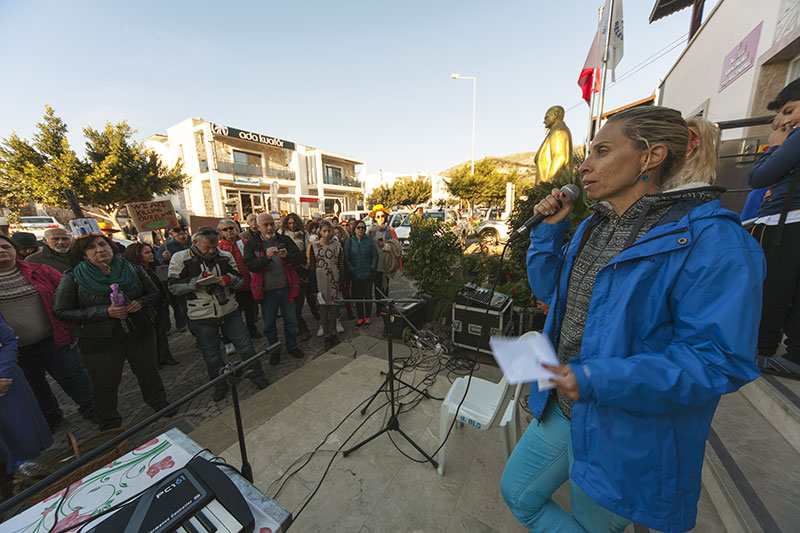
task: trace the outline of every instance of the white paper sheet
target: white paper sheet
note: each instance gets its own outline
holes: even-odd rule
[[[531,332],[519,338],[507,337],[491,337],[490,346],[496,361],[511,385],[534,381],[538,381],[539,391],[552,388],[556,385],[548,380],[555,375],[541,366],[543,362],[550,365],[559,365],[554,348],[548,337],[535,332]]]

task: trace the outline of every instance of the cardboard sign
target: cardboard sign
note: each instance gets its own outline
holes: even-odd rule
[[[128,211],[136,228],[140,232],[171,228],[180,226],[170,199],[161,201],[157,201],[133,203],[127,204]]]

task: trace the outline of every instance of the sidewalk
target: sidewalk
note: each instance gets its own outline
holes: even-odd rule
[[[180,365],[163,367],[160,374],[166,388],[169,402],[173,402],[206,383],[208,379],[206,367],[192,335],[188,332],[169,335],[170,349]],[[206,422],[218,416],[231,405],[230,393],[220,402],[212,402],[212,390],[200,395],[181,407],[174,418],[160,420],[131,438],[131,443],[144,442],[172,427],[177,427],[187,434]],[[68,447],[66,432],[72,432],[79,442],[98,433],[96,425],[81,418],[74,403],[53,380],[48,380],[64,413],[65,420],[53,434],[54,445],[43,453],[39,460],[45,461]],[[275,383],[324,353],[323,338],[316,336],[319,325],[305,305],[303,314],[313,336],[299,345],[306,357],[297,359],[286,353],[284,348],[279,365],[269,366],[266,356],[261,360],[269,383]],[[119,389],[119,411],[123,417],[123,427],[131,427],[154,412],[144,403],[135,377],[126,363]],[[355,320],[347,320],[344,306],[340,307],[340,319],[346,331],[338,337],[344,341],[360,334],[380,338],[381,328],[377,322],[369,329],[355,330]],[[405,297],[413,295],[415,290],[410,282],[399,276],[391,282],[390,289],[392,296]],[[240,400],[245,400],[259,391],[249,380],[243,380],[238,389]],[[265,338],[252,340],[257,351],[264,349],[268,344]],[[234,362],[240,360],[237,353],[227,357],[221,347],[224,360]],[[282,320],[278,320],[279,339],[283,341]],[[258,326],[263,329],[263,324],[259,318]]]

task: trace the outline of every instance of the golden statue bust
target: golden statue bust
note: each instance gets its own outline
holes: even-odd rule
[[[536,183],[543,181],[550,181],[564,167],[571,168],[572,141],[571,134],[564,121],[565,109],[560,106],[552,106],[547,111],[544,118],[544,124],[547,129],[547,134],[535,157],[537,172]]]

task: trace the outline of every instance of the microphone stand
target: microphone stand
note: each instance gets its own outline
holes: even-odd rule
[[[342,453],[344,457],[383,434],[389,431],[396,431],[420,453],[433,467],[438,469],[438,463],[429,455],[410,437],[401,429],[397,414],[394,382],[397,381],[428,398],[432,398],[426,390],[421,390],[399,378],[395,374],[393,355],[393,337],[391,327],[387,327],[387,340],[388,370],[384,381],[372,397],[366,407],[361,412],[363,416],[372,402],[388,385],[390,410],[390,416],[383,428]],[[403,316],[395,306],[395,302],[402,301],[388,298],[377,300],[340,300],[344,302],[348,301],[359,302],[382,303],[386,304],[386,314],[383,320],[393,326],[396,314]]]

